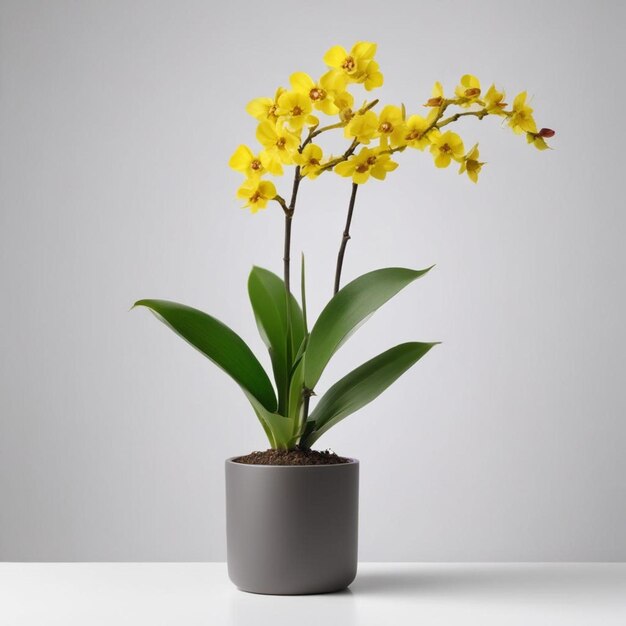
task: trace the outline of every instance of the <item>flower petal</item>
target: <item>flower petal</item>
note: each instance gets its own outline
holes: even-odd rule
[[[253,158],[253,153],[246,145],[239,145],[229,160],[229,166],[235,170],[245,172],[250,165]]]
[[[314,81],[309,75],[304,72],[297,72],[292,74],[290,78],[290,83],[293,89],[299,92],[306,93],[308,96],[308,93],[315,85]]]
[[[330,67],[336,68],[340,68],[343,62],[348,55],[347,51],[341,46],[337,45],[330,48],[326,53],[323,58],[324,63]]]

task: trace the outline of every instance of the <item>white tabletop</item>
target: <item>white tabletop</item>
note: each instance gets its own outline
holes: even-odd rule
[[[228,580],[225,565],[221,563],[170,563],[16,564],[2,563],[0,567],[0,625],[5,626],[113,626],[128,625],[283,626],[302,626],[326,624],[330,626],[463,625],[585,626],[626,624],[626,564],[448,564],[360,563],[358,576],[349,591],[319,596],[259,596],[238,591]]]

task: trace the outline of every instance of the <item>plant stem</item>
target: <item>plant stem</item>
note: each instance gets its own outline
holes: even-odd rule
[[[286,299],[287,336],[286,344],[288,361],[291,362],[292,352],[291,312],[290,297],[290,258],[291,238],[293,214],[293,209],[288,209],[285,213],[284,240],[284,252],[283,256],[284,270],[284,279]]]
[[[327,131],[345,127],[348,122],[346,121],[341,121],[336,123],[319,128],[315,127],[310,130],[308,135],[300,147],[299,151],[301,152],[314,138]],[[378,104],[379,100],[377,99],[365,104],[356,114],[364,114]]]
[[[291,237],[293,214],[293,209],[288,209],[285,213],[284,242],[284,254],[283,258],[284,270],[284,281],[287,294],[290,294],[290,259]]]
[[[435,125],[440,128],[454,122],[458,121],[461,117],[472,116],[477,117],[480,121],[484,117],[489,114],[487,110],[483,109],[484,110],[474,111],[460,112],[453,115],[439,122]]]
[[[290,290],[290,260],[291,238],[291,230],[292,220],[295,209],[298,191],[301,178],[300,175],[300,167],[298,166],[295,171],[294,179],[291,198],[289,205],[285,210],[285,225],[284,248],[283,263],[284,261],[284,280],[287,293],[289,296]]]
[[[360,143],[355,139],[354,140],[347,150],[341,156],[334,159],[330,161],[320,168],[320,173],[321,173],[330,169],[334,168],[337,164],[347,160],[354,152]]]
[[[350,238],[350,229],[357,192],[359,184],[353,183],[346,222],[338,255],[335,275],[334,294],[338,292],[340,285],[341,273],[347,244]]]
[[[305,261],[304,252],[301,255],[301,301],[303,316],[303,320],[305,337],[308,337],[307,305],[306,300],[306,278]]]
[[[298,191],[301,178],[300,173],[300,166],[297,166],[295,172],[291,198],[290,203],[285,211],[284,244],[283,262],[284,268],[284,280],[286,296],[287,338],[287,352],[288,362],[290,362],[293,356],[292,335],[291,303],[290,272],[290,261],[292,222],[295,209]]]
[[[321,134],[329,130],[340,128],[346,126],[346,122],[338,122],[338,123],[319,128],[315,130],[311,130],[301,146],[300,152],[316,137]]]

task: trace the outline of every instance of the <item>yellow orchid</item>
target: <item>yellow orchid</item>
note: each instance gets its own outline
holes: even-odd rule
[[[353,95],[346,91],[335,94],[333,100],[339,111],[339,117],[341,121],[347,123],[353,118],[355,114],[353,110],[354,102]]]
[[[455,94],[458,99],[458,103],[460,106],[467,107],[477,102],[481,93],[480,82],[478,78],[469,74],[467,74],[462,76],[460,83],[455,89]]]
[[[229,165],[232,169],[244,173],[247,178],[252,178],[259,177],[267,173],[278,175],[282,175],[283,171],[280,161],[271,155],[266,151],[261,151],[258,155],[254,155],[251,149],[245,145],[240,145],[234,152],[229,161]]]
[[[342,74],[346,76],[350,82],[365,82],[367,76],[366,71],[376,52],[377,47],[375,43],[367,42],[357,42],[348,53],[342,46],[337,45],[330,48],[326,53],[323,58],[326,65],[334,70],[336,74]],[[372,74],[377,73],[378,67],[371,69]]]
[[[444,96],[443,87],[440,82],[435,82],[432,91],[431,96],[425,104],[424,106],[431,107],[441,107],[444,103]]]
[[[547,139],[556,132],[536,126],[526,92],[519,93],[512,105],[504,103],[505,95],[492,84],[484,95],[478,78],[468,73],[445,89],[435,81],[431,96],[415,101],[409,114],[399,98],[391,101],[371,97],[368,92],[384,84],[373,42],[359,41],[349,50],[335,45],[323,56],[327,66],[318,73],[290,72],[286,90],[280,86],[272,98],[256,98],[248,103],[245,110],[255,118],[257,145],[238,145],[228,160],[230,167],[245,175],[235,194],[252,214],[273,206],[262,236],[263,246],[276,240],[275,228],[281,227],[282,278],[258,266],[249,275],[249,293],[262,340],[268,347],[274,382],[238,334],[200,311],[162,300],[136,301],[168,319],[188,339],[242,386],[270,442],[270,454],[242,459],[257,463],[285,455],[311,452],[329,425],[371,400],[436,343],[403,343],[364,364],[333,387],[311,408],[310,396],[324,392],[318,385],[338,335],[361,321],[365,314],[403,287],[408,280],[426,272],[393,267],[363,275],[345,287],[344,261],[351,248],[352,226],[363,217],[357,203],[385,201],[358,188],[373,179],[384,181],[398,166],[395,154],[428,150],[437,168],[446,168],[476,184],[483,173],[478,144],[464,142],[454,131],[467,124],[479,131],[485,127],[475,121],[497,116],[539,150],[548,151]],[[333,297],[316,322],[307,317],[304,256],[299,278],[294,271],[294,244],[308,228],[312,210],[324,204],[325,187],[317,200],[301,197],[310,191],[310,182],[328,171],[336,172],[337,191],[347,204],[343,219],[337,225],[337,251],[334,265]],[[304,32],[293,46],[286,47],[271,2],[259,6],[262,16],[254,21],[255,34],[243,43],[248,59],[233,78],[240,84],[256,82],[269,63],[279,67],[295,52],[307,53],[309,41],[319,35],[307,18],[322,12],[313,4],[290,5],[290,14],[303,18]],[[364,7],[354,2],[346,19],[322,19],[323,29],[389,26],[408,17],[391,6]],[[440,48],[450,47],[450,33],[445,24],[448,10],[429,22],[420,10],[411,31],[414,39],[424,32],[436,34],[425,65],[438,65]],[[420,60],[411,58],[398,54],[397,77],[413,76]],[[227,86],[213,85],[215,105],[228,108],[233,96]],[[465,27],[465,51],[478,40],[471,24]],[[261,40],[274,49],[264,58],[253,58]],[[210,119],[214,127],[234,135],[238,125],[220,129],[224,115]],[[532,185],[528,176],[517,182],[517,196]],[[284,171],[289,170],[291,181],[271,182]],[[207,325],[212,337],[208,343],[202,333]],[[418,170],[411,169],[406,174],[415,178]],[[241,35],[230,46],[242,45]],[[234,238],[229,239],[230,248],[237,248]],[[348,92],[356,83],[356,97]],[[216,148],[209,144],[207,151],[214,154]],[[335,223],[327,218],[326,230]],[[373,241],[378,242],[374,226]],[[559,156],[549,152],[543,157]]]
[[[459,170],[459,174],[466,172],[472,182],[477,183],[478,179],[478,175],[480,172],[484,163],[478,161],[479,155],[478,144],[476,144],[462,160]]]
[[[451,131],[447,131],[443,133],[437,130],[434,130],[428,135],[431,143],[430,149],[435,161],[435,166],[439,168],[445,168],[449,166],[452,159],[459,161],[464,157],[464,147],[463,142],[459,135]]]
[[[555,131],[551,129],[547,128],[543,128],[537,133],[527,132],[526,136],[528,144],[532,143],[538,150],[544,150],[549,149],[549,145],[545,142],[545,138],[553,137],[555,135]]]
[[[245,202],[244,207],[249,208],[252,213],[256,213],[260,209],[264,209],[269,201],[273,199],[276,195],[276,190],[273,182],[254,179],[247,179],[240,187],[237,192],[237,197]]]
[[[370,91],[383,85],[384,79],[383,74],[380,72],[379,65],[374,59],[366,65],[362,81],[366,90]]]
[[[321,172],[323,153],[322,149],[318,145],[312,144],[308,144],[295,158],[296,163],[300,166],[301,175],[308,177],[310,180],[316,178]]]
[[[371,176],[380,180],[384,180],[386,176],[387,172],[395,170],[398,164],[392,160],[389,154],[377,149],[362,148],[358,155],[353,155],[346,161],[344,161],[335,166],[335,172],[344,177],[352,177],[353,182],[357,184],[364,184]]]
[[[410,147],[422,150],[430,144],[429,133],[437,116],[437,110],[433,109],[426,118],[417,114],[411,115],[406,122],[404,132],[403,143]]]
[[[369,110],[368,111],[354,115],[345,128],[344,133],[346,138],[355,138],[359,143],[368,144],[371,140],[377,136],[378,130],[378,116],[373,111]]]
[[[334,115],[339,112],[339,108],[335,103],[333,98],[335,91],[344,91],[346,81],[341,76],[339,80],[328,73],[324,74],[317,83],[310,76],[304,72],[296,72],[290,76],[290,83],[293,90],[304,95],[309,98],[314,108],[328,115]]]
[[[382,110],[378,117],[378,131],[381,141],[381,146],[386,148],[390,145],[396,147],[402,144],[405,133],[405,129],[402,109],[394,105],[387,105]]]
[[[312,110],[312,104],[310,99],[307,95],[297,91],[286,91],[278,98],[278,106],[276,113],[279,119],[287,121],[291,129],[295,131],[301,130],[305,123],[310,123],[314,124],[318,121],[310,119],[310,115]]]
[[[532,144],[539,150],[543,150],[550,149],[548,145],[545,141],[543,137],[542,137],[537,133],[532,133],[528,132],[530,133],[526,133],[527,143]]]
[[[525,132],[535,133],[537,130],[535,121],[532,114],[533,110],[526,102],[527,93],[524,91],[516,96],[513,103],[513,108],[509,118],[509,125],[516,134],[521,134]]]
[[[271,157],[276,157],[283,165],[289,165],[294,163],[294,157],[297,152],[300,141],[299,136],[285,128],[280,122],[275,124],[267,120],[258,125],[256,135],[257,139],[266,150]]]
[[[257,154],[247,145],[240,145],[230,157],[229,166],[245,175],[248,187],[266,175],[282,175],[284,165],[297,165],[294,186],[302,178],[314,179],[329,168],[361,185],[371,177],[382,178],[398,165],[390,157],[408,147],[423,151],[428,147],[438,168],[447,168],[454,161],[459,163],[459,174],[466,174],[473,182],[477,182],[483,163],[479,161],[478,143],[466,153],[463,140],[454,131],[456,122],[469,116],[482,118],[493,115],[504,118],[515,133],[525,135],[528,143],[545,152],[549,147],[545,140],[555,132],[546,128],[538,129],[525,91],[518,94],[511,107],[505,103],[505,91],[499,91],[492,82],[484,94],[480,80],[472,74],[463,75],[454,89],[454,94],[446,96],[441,82],[435,82],[430,96],[424,104],[428,114],[408,116],[404,105],[382,105],[382,110],[373,112],[378,100],[355,105],[355,98],[347,89],[352,83],[362,84],[367,91],[382,86],[384,79],[375,56],[378,48],[374,42],[360,41],[349,49],[339,46],[332,46],[323,57],[327,67],[319,77],[300,71],[291,74],[288,89],[278,88],[273,98],[257,98],[248,103],[246,110],[259,121],[256,136],[262,147]],[[325,157],[316,137],[328,131],[333,131],[349,140],[341,158]],[[335,122],[319,123],[318,112],[335,117]],[[285,201],[280,194],[276,199],[286,208]]]
[[[333,69],[328,69],[321,77],[319,81],[320,85],[332,92],[337,93],[345,91],[348,84],[350,82],[348,77],[345,73],[337,71]]]
[[[506,114],[503,109],[507,106],[504,101],[505,93],[497,90],[493,83],[489,88],[484,97],[484,106],[488,113],[502,116]]]
[[[276,91],[274,99],[266,97],[257,98],[249,102],[246,107],[246,111],[253,117],[260,121],[267,120],[274,122],[277,122],[278,116],[276,112],[278,108],[278,101],[281,95],[285,92],[285,88],[279,87]]]

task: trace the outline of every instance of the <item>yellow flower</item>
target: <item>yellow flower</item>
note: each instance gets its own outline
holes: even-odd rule
[[[300,140],[298,135],[288,130],[280,123],[275,124],[267,120],[259,123],[256,134],[257,139],[266,150],[270,157],[275,157],[283,164],[288,165],[293,164],[295,155],[299,146]]]
[[[257,155],[253,154],[249,147],[240,144],[229,160],[229,165],[232,169],[244,173],[247,178],[252,178],[259,177],[268,172],[275,175],[280,175],[283,173],[281,164],[279,160],[271,156],[267,151],[263,151]]]
[[[310,114],[312,110],[312,104],[310,99],[307,95],[297,91],[287,91],[282,93],[278,100],[278,106],[276,113],[280,120],[285,119],[293,131],[297,131],[301,130],[304,124],[308,122]]]
[[[345,91],[344,92],[336,93],[334,97],[334,102],[339,111],[339,117],[342,122],[349,122],[355,115],[352,109],[354,102],[353,96],[349,92]]]
[[[314,108],[328,115],[334,115],[338,113],[339,109],[335,103],[333,97],[336,90],[342,91],[345,87],[345,80],[338,80],[329,73],[324,74],[316,83],[309,75],[303,72],[295,72],[290,78],[290,82],[293,90],[304,95],[309,98]]]
[[[462,77],[460,83],[455,89],[455,94],[459,100],[458,105],[466,107],[478,101],[481,92],[480,83],[479,79],[472,75],[467,74]]]
[[[267,120],[274,122],[276,122],[278,118],[277,113],[278,105],[278,101],[281,95],[285,92],[285,88],[279,87],[276,92],[274,99],[268,98],[257,98],[249,102],[245,110],[253,117],[260,121]]]
[[[540,131],[535,133],[531,132],[527,132],[527,142],[533,144],[536,148],[540,150],[544,150],[549,149],[549,145],[544,141],[547,136],[549,138],[555,136],[555,131],[551,129],[547,128],[541,128]]]
[[[440,82],[435,82],[433,87],[431,96],[424,106],[431,107],[441,107],[444,103],[444,97],[443,88]]]
[[[358,155],[351,156],[349,160],[342,162],[335,166],[335,172],[344,177],[352,177],[353,182],[357,184],[363,184],[372,176],[377,179],[384,180],[386,176],[387,172],[395,170],[399,164],[392,161],[390,155],[386,153],[382,153],[379,149],[362,148]]]
[[[378,127],[378,116],[373,111],[369,110],[364,113],[355,114],[345,128],[344,133],[346,138],[354,138],[360,143],[367,144],[377,135]]]
[[[430,133],[428,132],[437,116],[437,110],[433,109],[426,118],[416,114],[409,117],[405,125],[403,143],[411,147],[422,150],[430,144]]]
[[[394,147],[402,144],[405,131],[402,109],[394,105],[387,105],[382,110],[378,118],[378,127],[377,129],[381,139],[381,146],[386,148],[390,144]]]
[[[537,133],[530,133],[530,132],[526,134],[528,144],[533,144],[537,149],[542,151],[549,148],[548,144],[545,142],[544,138]]]
[[[364,72],[364,76],[361,82],[363,82],[366,90],[370,91],[383,85],[384,79],[383,75],[379,69],[379,65],[374,59],[366,65]]]
[[[430,151],[434,158],[436,167],[441,168],[448,167],[452,159],[459,161],[463,158],[464,152],[464,147],[463,142],[459,135],[451,131],[447,131],[443,133],[437,130],[433,130],[429,135],[431,143]]]
[[[489,114],[493,114],[501,116],[506,114],[503,110],[507,105],[504,101],[505,93],[497,90],[493,83],[489,88],[484,97],[484,105]]]
[[[320,79],[320,85],[332,92],[341,92],[345,91],[348,84],[350,82],[348,77],[345,73],[337,71],[333,69],[329,69]]]
[[[242,200],[245,200],[245,207],[249,207],[251,212],[255,213],[260,209],[264,209],[269,201],[273,199],[276,195],[276,190],[274,184],[268,181],[264,181],[256,179],[247,179],[237,191],[237,197]]]
[[[476,144],[464,158],[461,163],[459,170],[459,174],[466,172],[472,182],[477,183],[478,179],[478,175],[480,172],[484,163],[478,161],[479,155],[478,144]]]
[[[303,149],[302,153],[297,154],[295,158],[296,163],[300,166],[302,175],[312,179],[316,178],[320,174],[320,170],[322,166],[323,153],[321,148],[317,145],[309,144]]]
[[[327,51],[323,58],[326,65],[334,69],[336,73],[342,74],[346,76],[350,82],[365,82],[367,75],[366,71],[375,54],[377,46],[373,43],[369,42],[357,42],[348,53],[344,47],[338,45],[334,46]],[[375,74],[378,68],[371,68],[371,74]]]
[[[536,124],[532,115],[533,110],[526,102],[527,93],[524,91],[516,96],[513,103],[513,108],[509,118],[509,125],[516,134],[520,134],[524,132],[529,132],[533,133],[537,131]]]

